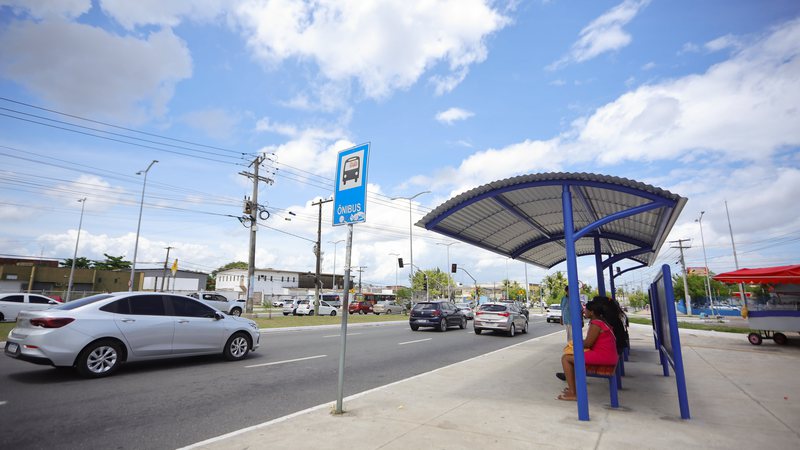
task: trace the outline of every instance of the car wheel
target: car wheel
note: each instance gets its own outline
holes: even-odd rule
[[[309,316],[313,316],[315,313],[313,309],[311,310],[309,310],[307,314]]]
[[[367,314],[362,310],[361,311],[360,309],[359,314],[363,315]]]
[[[337,311],[336,310],[332,310],[330,314],[330,316],[335,316],[337,315]]]
[[[460,325],[460,329],[465,329],[467,324],[467,320],[464,318],[462,318],[461,321]]]
[[[445,317],[442,317],[440,321],[439,331],[442,332],[446,332],[448,327],[447,325],[447,321]]]
[[[77,358],[76,367],[79,373],[86,377],[93,378],[97,378],[111,375],[116,371],[121,363],[121,347],[119,343],[111,340],[101,340],[95,342],[84,348]]]
[[[5,319],[3,314],[1,312],[0,314],[0,322],[4,321]]]
[[[419,326],[417,325],[410,325],[411,330],[413,331],[417,331],[419,328]]]
[[[375,311],[375,315],[380,315],[380,313],[376,312]]]
[[[508,332],[507,333],[509,337],[514,337],[516,333],[515,325],[512,323],[510,328]]]
[[[523,327],[522,332],[523,334],[527,334],[528,332],[528,327],[529,325],[527,320],[526,320]]]
[[[288,316],[290,314],[285,312],[283,314],[284,316]]]
[[[239,308],[235,308],[231,310],[231,315],[236,316],[241,316],[242,310]]]
[[[230,361],[238,361],[244,359],[247,355],[250,346],[247,336],[242,332],[237,332],[230,337],[226,343],[223,352],[225,358]]]
[[[780,345],[784,345],[787,343],[788,339],[786,335],[782,333],[778,332],[773,334],[773,340],[776,344]]]
[[[482,329],[476,328],[475,327],[474,331],[476,335],[480,335],[482,331]]]

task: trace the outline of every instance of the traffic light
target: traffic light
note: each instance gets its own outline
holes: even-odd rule
[[[398,264],[399,268],[403,268],[404,266],[403,260],[402,258],[398,258]]]
[[[424,274],[423,276],[424,278],[424,288],[427,292],[428,288],[428,280],[427,275]]]
[[[456,273],[457,271],[457,265],[458,264],[454,263],[452,264],[451,265],[451,273]]]

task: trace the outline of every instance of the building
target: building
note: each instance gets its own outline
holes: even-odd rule
[[[174,277],[169,269],[158,268],[156,269],[137,269],[135,272],[144,274],[142,284],[140,290],[152,291],[187,292],[196,292],[205,290],[206,285],[209,274],[201,272],[182,270],[176,270]],[[163,276],[166,272],[166,277]]]
[[[262,297],[290,296],[307,295],[315,289],[315,274],[310,272],[287,271],[269,268],[261,269],[256,268],[254,272],[255,282],[253,292],[260,293]],[[247,293],[248,273],[247,269],[230,269],[216,273],[216,291],[234,291]],[[343,286],[343,275],[336,275],[334,285],[334,274],[321,274],[322,290],[341,290]]]

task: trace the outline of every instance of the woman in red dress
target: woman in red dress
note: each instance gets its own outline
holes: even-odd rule
[[[590,320],[587,335],[583,342],[585,365],[615,365],[618,360],[615,337],[611,328],[605,320],[603,316],[605,309],[604,305],[595,298],[586,304],[584,315]],[[561,400],[576,401],[574,354],[563,354],[562,359],[562,364],[568,385],[557,398]]]

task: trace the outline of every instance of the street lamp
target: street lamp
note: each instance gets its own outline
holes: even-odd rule
[[[705,211],[701,211],[699,219],[695,219],[695,222],[698,222],[700,226],[701,236],[701,241],[703,249],[704,261],[705,265],[706,283],[706,292],[709,298],[711,314],[714,315],[713,299],[712,297],[710,281],[709,276],[709,269],[708,265],[703,233],[702,223],[702,219]]]
[[[337,244],[346,241],[344,240],[339,240],[335,241],[328,241],[328,243],[333,243],[334,245],[334,251],[333,272],[333,288],[338,290],[338,286],[336,282],[336,250]]]
[[[135,174],[138,175],[144,174],[143,186],[141,195],[140,206],[134,252],[129,283],[129,291],[133,290],[135,271],[136,261],[138,249],[138,245],[140,230],[143,206],[144,197],[148,172],[154,164],[158,162],[157,160],[153,160],[144,171],[140,171]]]
[[[396,260],[394,264],[396,273],[395,282],[395,289],[394,287],[395,294],[397,293],[398,283],[398,268],[399,264]],[[390,256],[395,256],[399,258],[401,255],[398,253],[389,253]]]
[[[407,199],[409,202],[409,228],[410,250],[410,254],[411,276],[412,282],[411,286],[412,290],[412,301],[414,296],[413,285],[413,271],[414,267],[413,262],[413,242],[412,219],[412,200],[423,194],[430,193],[430,191],[423,191],[409,197],[394,197],[390,200]]]
[[[451,265],[450,264],[450,256],[449,252],[450,246],[459,243],[457,242],[452,242],[448,243],[437,243],[437,245],[443,245],[447,247],[447,265],[448,269],[446,270],[450,270]],[[451,279],[448,275],[448,300],[451,300]]]
[[[69,302],[72,288],[73,284],[73,280],[74,272],[76,264],[77,253],[79,242],[82,225],[82,221],[84,210],[85,205],[86,197],[76,200],[81,203],[81,212],[79,222],[79,226],[77,234],[75,248],[73,256],[69,279],[68,283],[68,287],[65,298],[65,302]]]

